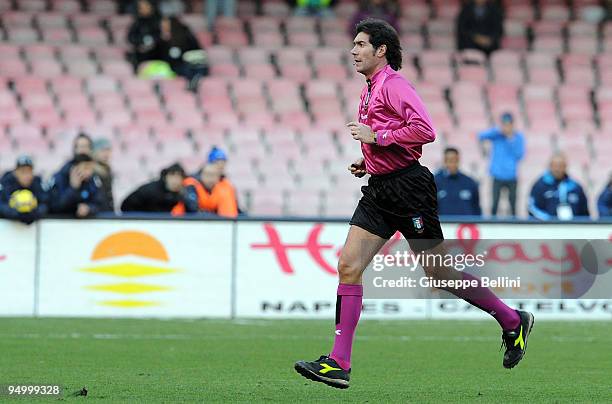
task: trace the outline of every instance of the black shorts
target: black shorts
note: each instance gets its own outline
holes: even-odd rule
[[[411,166],[388,174],[371,176],[367,185],[361,188],[363,195],[349,223],[388,240],[396,231],[400,231],[408,241],[413,251],[423,251],[434,247],[443,241],[443,235],[438,216],[437,205],[437,190],[433,175],[427,168],[416,162]]]

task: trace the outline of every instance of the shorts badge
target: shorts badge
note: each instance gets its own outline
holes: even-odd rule
[[[424,229],[424,225],[423,221],[422,216],[417,216],[419,217],[413,217],[412,219],[414,228],[417,233],[423,233]]]

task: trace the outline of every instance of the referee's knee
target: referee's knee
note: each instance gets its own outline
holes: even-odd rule
[[[353,263],[346,260],[341,257],[338,263],[338,270],[340,283],[351,284],[356,284],[360,283],[361,277],[362,269]]]

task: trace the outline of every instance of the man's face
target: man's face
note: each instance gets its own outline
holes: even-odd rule
[[[454,152],[449,152],[445,153],[444,158],[444,164],[446,169],[449,173],[453,175],[457,173],[458,172],[459,164],[459,157],[458,153]]]
[[[513,122],[502,122],[501,128],[503,133],[507,136],[512,135],[514,131],[514,126]]]
[[[78,137],[75,142],[74,147],[74,155],[83,154],[91,155],[92,153],[91,142],[86,138],[82,137]]]
[[[33,168],[28,166],[23,166],[15,169],[14,174],[18,182],[22,187],[29,188],[34,180]]]
[[[551,172],[554,177],[558,180],[563,179],[566,175],[567,168],[567,164],[565,158],[561,156],[556,156],[551,160],[550,167]]]
[[[369,41],[369,34],[360,31],[356,36],[353,42],[354,46],[351,51],[355,64],[356,71],[367,76],[368,75],[374,72],[379,63],[381,58],[376,56],[376,51],[373,46]],[[386,49],[385,45],[382,45],[379,49],[383,48]],[[379,51],[379,53],[383,51]]]
[[[87,180],[92,177],[95,167],[95,162],[91,161],[87,162],[82,162],[77,165],[77,169],[81,171],[82,172],[85,179],[86,180]]]
[[[209,164],[203,168],[201,176],[201,180],[205,187],[210,190],[220,181],[221,176],[221,172],[218,165],[214,164]]]
[[[147,17],[151,15],[153,11],[153,10],[152,6],[150,2],[145,0],[139,0],[138,3],[138,14],[143,17]]]
[[[219,172],[221,174],[225,172],[226,162],[228,161],[224,160],[216,160],[212,165],[216,167]]]
[[[107,148],[99,150],[95,153],[95,159],[98,161],[108,164],[110,161],[112,153],[112,149],[110,148]]]
[[[177,172],[171,172],[166,175],[165,180],[165,184],[167,189],[172,192],[179,192],[182,188],[183,177],[181,173]]]

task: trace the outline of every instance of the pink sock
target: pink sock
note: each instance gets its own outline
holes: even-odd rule
[[[337,291],[336,316],[336,328],[334,345],[332,351],[329,356],[333,359],[345,370],[349,370],[352,346],[354,333],[359,320],[362,308],[362,303],[363,289],[362,285],[343,284],[339,284]]]
[[[463,279],[468,280],[476,280],[480,283],[477,288],[472,287],[464,289],[456,289],[448,290],[452,293],[493,316],[504,330],[508,330],[515,329],[520,323],[520,318],[517,312],[509,307],[488,288],[482,287],[479,278],[467,273],[463,272]]]

